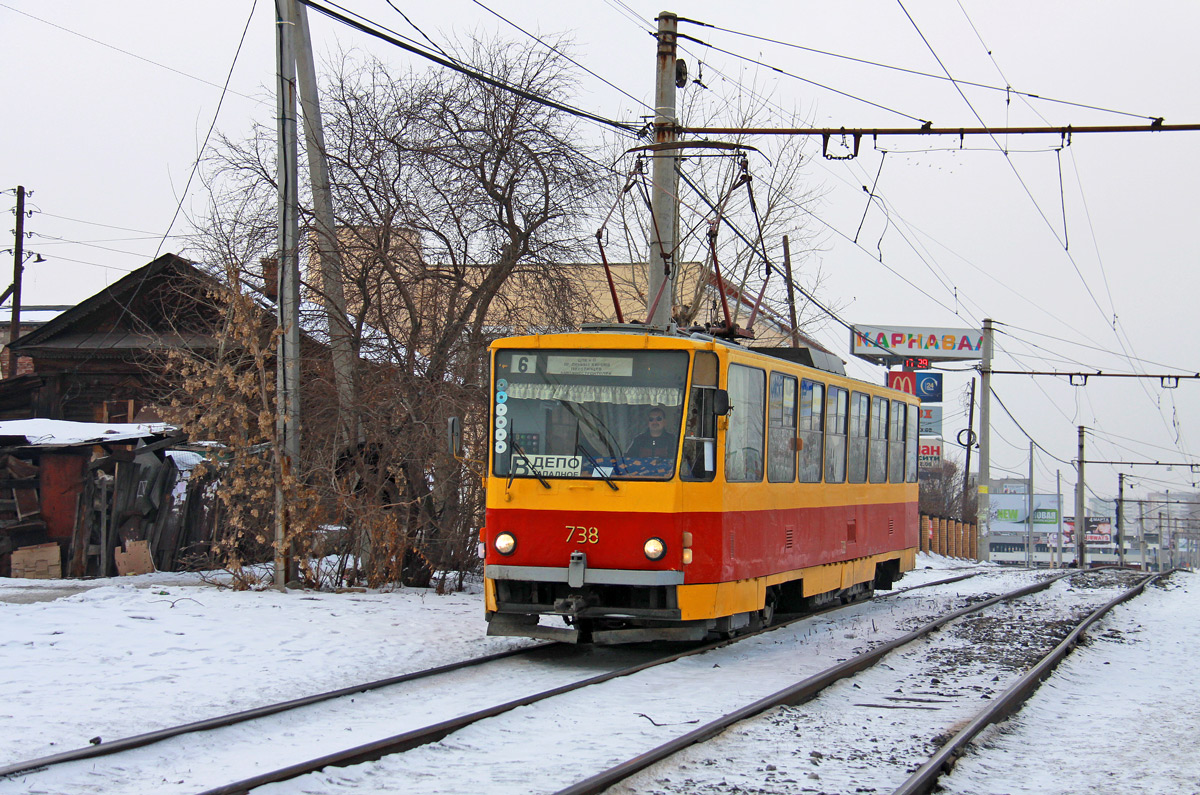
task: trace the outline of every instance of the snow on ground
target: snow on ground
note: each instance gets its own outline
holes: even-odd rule
[[[390,593],[326,593],[229,590],[205,583],[198,574],[161,573],[90,581],[0,579],[0,755],[0,765],[86,745],[92,737],[117,738],[473,657],[526,643],[518,639],[487,638],[480,595],[465,593],[439,595],[428,589],[403,589]],[[55,588],[70,593],[52,601],[26,602],[30,595],[55,596]],[[68,591],[84,585],[93,587],[77,592]]]
[[[96,735],[107,740],[509,648],[527,641],[486,637],[481,598],[477,593],[442,594],[405,588],[388,593],[238,592],[219,588],[193,574],[155,574],[84,582],[0,579],[0,765],[85,745]],[[965,758],[948,785],[956,793],[1075,792],[1200,793],[1200,760],[1185,740],[1200,722],[1200,697],[1193,688],[1189,661],[1200,657],[1200,642],[1192,628],[1200,625],[1200,574],[1176,574],[1168,589],[1153,589],[1092,631],[1093,640],[1073,657],[1027,707],[1029,719],[1020,716],[988,734],[982,750]],[[1029,582],[1030,572],[976,566],[922,554],[899,588],[986,568],[993,591]],[[965,594],[981,587],[978,577],[948,587]],[[988,789],[987,780],[1004,771],[1003,789]],[[875,628],[862,616],[858,626],[865,632]]]
[[[1195,670],[1200,654],[1200,573],[1175,573],[1164,588],[1151,587],[1133,602],[1120,606],[1090,634],[1092,639],[1068,658],[1017,715],[976,739],[976,749],[962,758],[951,776],[942,780],[946,792],[958,795],[1014,795],[1018,793],[1068,793],[1081,795],[1099,793],[1197,795],[1200,791],[1200,758],[1195,749],[1196,730],[1200,727],[1200,694],[1195,685]]]

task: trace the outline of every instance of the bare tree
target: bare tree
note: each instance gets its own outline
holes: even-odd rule
[[[357,414],[363,431],[357,445],[339,450],[335,439],[336,395],[322,367],[311,367],[305,384],[302,480],[319,494],[328,523],[349,526],[367,582],[425,582],[433,572],[475,567],[474,536],[482,517],[482,489],[444,449],[445,420],[454,413],[481,427],[486,415],[487,345],[493,338],[530,324],[530,303],[537,303],[540,322],[570,322],[580,291],[554,264],[582,257],[601,177],[572,118],[520,94],[496,89],[465,76],[444,72],[394,74],[379,60],[342,56],[333,68],[322,97],[326,144],[356,362]],[[225,140],[212,170],[213,206],[199,230],[198,243],[206,256],[238,272],[225,277],[243,286],[263,279],[255,264],[274,253],[270,230],[274,196],[273,133],[260,127],[245,141]],[[543,50],[474,40],[455,56],[529,94],[561,98],[573,89],[558,56]],[[316,267],[305,281],[308,296],[319,296]]]

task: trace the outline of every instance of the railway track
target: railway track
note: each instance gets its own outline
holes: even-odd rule
[[[197,792],[194,781],[169,774],[179,761],[194,758],[197,745],[222,744],[207,733],[266,722],[291,726],[301,723],[322,725],[325,713],[350,711],[345,705],[400,686],[428,688],[429,682],[475,670],[470,678],[489,682],[488,698],[495,698],[494,681],[544,682],[545,672],[533,677],[526,671],[499,667],[524,664],[551,668],[573,680],[541,692],[528,693],[486,709],[452,716],[408,732],[349,747],[336,753],[301,759],[281,769],[273,769],[235,784],[209,788],[209,792],[241,792],[270,781],[284,780],[324,766],[352,764],[432,742],[474,722],[528,704],[726,646],[734,640],[717,642],[668,652],[657,649],[614,649],[594,651],[551,644],[541,644],[357,685],[33,759],[0,767],[0,793],[42,786],[47,791],[116,791],[123,785],[130,791],[146,791],[140,787],[151,786],[157,791]],[[153,770],[160,781],[137,783],[129,773],[136,769]],[[257,742],[271,749],[271,761],[279,760],[278,745],[268,737]],[[101,757],[112,757],[113,779],[104,779]],[[960,581],[972,575],[962,575],[913,587],[922,588]],[[360,716],[342,731],[355,735],[365,721]],[[403,715],[388,711],[388,723],[404,722]],[[83,779],[72,784],[71,766]],[[785,626],[812,616],[780,622]],[[424,696],[422,703],[438,699],[433,695]],[[835,606],[814,615],[843,609]],[[219,760],[208,763],[223,770]],[[429,721],[430,711],[417,720]],[[579,678],[579,670],[593,674]],[[886,594],[891,597],[912,589]]]
[[[930,636],[924,628],[859,658],[699,728],[688,734],[560,791],[556,795],[591,793],[721,793],[793,791],[916,794],[930,792],[974,737],[986,727],[1012,714],[1078,643],[1085,630],[1117,604],[1134,597],[1159,576],[1109,570],[1072,573],[1053,587],[1060,590],[1050,601],[1033,598],[987,600],[932,623],[944,630]],[[845,678],[852,664],[857,670],[852,678]]]

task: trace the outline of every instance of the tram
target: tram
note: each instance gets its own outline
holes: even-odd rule
[[[607,644],[657,640],[698,640],[770,624],[776,614],[864,596],[891,583],[914,566],[919,534],[917,472],[918,400],[912,395],[847,377],[840,359],[823,351],[805,348],[751,349],[704,334],[626,326],[593,326],[571,333],[502,338],[493,344],[485,527],[481,529],[488,634]]]

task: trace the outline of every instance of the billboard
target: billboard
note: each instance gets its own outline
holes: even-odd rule
[[[942,406],[930,406],[922,405],[919,409],[919,432],[920,436],[942,436]]]
[[[1111,517],[1085,517],[1086,543],[1094,545],[1110,545],[1115,543]],[[1065,517],[1063,521],[1064,533],[1065,538],[1064,543],[1069,544],[1074,544],[1074,517]]]
[[[918,374],[910,371],[887,371],[887,387],[898,390],[916,396],[916,383]]]
[[[946,360],[966,360],[981,359],[983,330],[958,328],[856,325],[851,331],[851,354],[872,361],[919,356],[933,361]]]
[[[989,500],[989,532],[1026,532],[1029,503],[1028,495],[1024,494],[992,493]],[[1057,533],[1060,508],[1057,494],[1034,494],[1033,499],[1033,532],[1040,534],[1047,533],[1052,535]]]
[[[935,469],[941,466],[942,460],[942,451],[943,439],[936,437],[922,437],[919,439],[918,456],[918,469]]]
[[[942,373],[937,373],[922,372],[917,374],[916,381],[916,394],[924,402],[938,403],[942,402]]]

